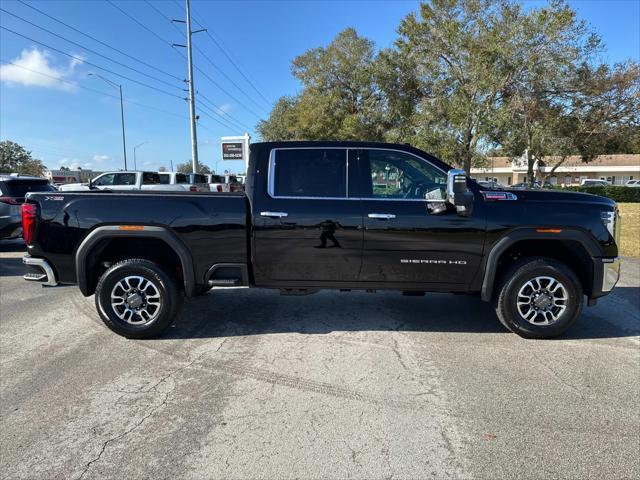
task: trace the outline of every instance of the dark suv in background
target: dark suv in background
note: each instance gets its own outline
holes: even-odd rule
[[[28,192],[38,192],[55,191],[55,189],[46,179],[38,177],[0,174],[0,239],[9,239],[19,237],[22,229],[21,222],[21,211],[20,206],[24,201],[25,197]]]

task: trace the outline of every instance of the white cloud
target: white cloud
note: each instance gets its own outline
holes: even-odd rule
[[[224,113],[228,113],[232,109],[232,105],[228,103],[224,103],[226,104],[222,104],[216,107],[220,112]]]
[[[93,156],[93,161],[99,163],[108,161],[111,157],[107,155],[102,154],[97,154]]]
[[[68,66],[54,66],[52,63],[52,57],[50,53],[44,50],[40,50],[36,47],[22,50],[20,56],[8,63],[0,66],[0,81],[7,83],[8,85],[17,84],[25,86],[32,86],[59,89],[69,91],[76,91],[77,87],[58,80],[70,81],[77,67],[82,61],[75,58],[70,60]]]

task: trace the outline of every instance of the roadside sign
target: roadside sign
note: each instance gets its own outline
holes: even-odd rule
[[[249,153],[250,137],[248,133],[243,134],[245,135],[233,136],[229,136],[221,137],[221,160],[224,161],[229,160],[240,161],[244,161],[246,169],[249,159]]]
[[[244,156],[244,142],[222,142],[222,160],[243,160]]]

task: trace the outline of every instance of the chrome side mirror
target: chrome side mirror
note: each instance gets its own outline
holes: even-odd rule
[[[467,184],[466,171],[458,169],[453,169],[448,171],[447,182],[447,198],[448,202],[455,206],[459,215],[464,216],[470,216],[473,211],[474,194],[468,189]]]

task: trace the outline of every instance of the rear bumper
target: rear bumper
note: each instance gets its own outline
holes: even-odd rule
[[[38,282],[48,286],[55,286],[58,284],[53,269],[45,259],[32,257],[28,255],[23,257],[23,264],[32,267],[30,272],[26,273],[23,277],[25,280]]]

